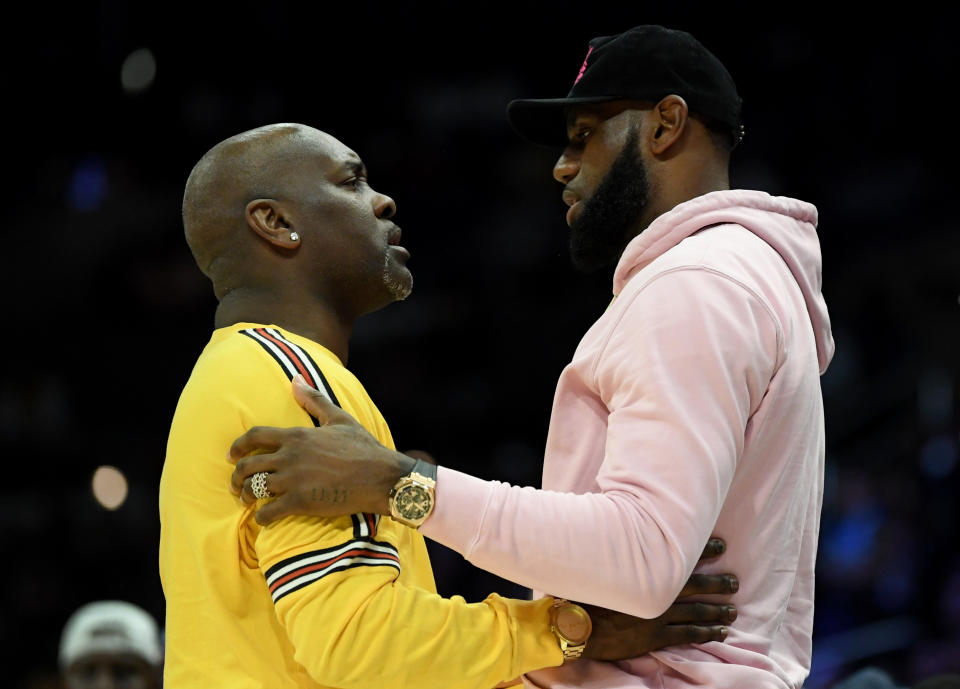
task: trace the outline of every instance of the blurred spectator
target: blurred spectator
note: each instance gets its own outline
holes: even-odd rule
[[[85,605],[74,612],[65,625],[60,641],[59,662],[66,689],[159,689],[161,682],[162,649],[157,623],[149,613],[131,603],[120,601],[97,601]]]

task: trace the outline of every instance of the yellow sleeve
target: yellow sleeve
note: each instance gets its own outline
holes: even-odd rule
[[[560,665],[563,657],[548,627],[548,611],[553,599],[525,601],[502,598],[495,593],[480,603],[469,604],[459,595],[449,599],[396,581],[403,564],[394,543],[380,538],[360,538],[341,520],[316,521],[304,518],[289,518],[261,530],[255,545],[280,620],[295,648],[295,658],[320,684],[346,688],[360,687],[395,688],[487,688],[538,668]]]

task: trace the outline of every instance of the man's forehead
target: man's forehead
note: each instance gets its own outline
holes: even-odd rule
[[[335,138],[323,132],[317,132],[318,136],[314,137],[316,145],[315,150],[325,162],[327,167],[336,170],[363,167],[363,162],[357,153]]]
[[[338,168],[353,170],[365,169],[365,166],[361,158],[355,152],[347,150],[344,154],[338,156],[332,159]]]
[[[599,104],[580,104],[565,107],[565,116],[567,125],[570,126],[574,124],[579,117],[590,115],[594,115],[598,113]]]
[[[75,668],[93,665],[113,665],[134,666],[148,668],[150,664],[138,654],[126,651],[120,651],[114,652],[102,651],[100,652],[91,652],[79,657],[71,663],[71,668]]]

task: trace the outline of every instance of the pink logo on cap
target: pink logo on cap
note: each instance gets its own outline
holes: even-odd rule
[[[577,76],[574,82],[574,86],[579,82],[583,75],[585,71],[589,57],[593,49],[592,45],[588,47],[588,51],[583,63]]]

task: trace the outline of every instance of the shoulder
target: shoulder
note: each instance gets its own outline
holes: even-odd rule
[[[770,352],[775,358],[782,347],[783,327],[771,300],[776,291],[770,289],[769,282],[756,265],[750,265],[750,255],[730,245],[741,241],[762,256],[763,249],[754,247],[749,231],[734,225],[724,225],[711,228],[686,240],[641,270],[626,284],[609,309],[609,327],[602,351],[608,356],[615,351],[629,356],[645,343],[654,354],[665,348],[692,352],[711,351],[716,348],[726,351],[742,350]]]
[[[704,268],[739,280],[768,268],[771,261],[778,263],[782,268],[786,267],[776,250],[747,228],[735,223],[722,223],[707,227],[691,235],[653,261],[640,273],[649,278],[663,272],[683,268]]]
[[[282,376],[285,383],[282,387],[286,395],[289,391],[289,381],[296,375],[301,375],[313,387],[324,392],[328,398],[353,416],[382,443],[392,447],[392,439],[385,421],[364,387],[354,374],[344,366],[336,356],[320,344],[296,334],[274,327],[259,327],[243,330],[239,334],[259,348],[266,359],[275,370],[273,374]]]
[[[256,341],[242,331],[216,332],[199,357],[187,385],[187,390],[194,388],[208,390],[212,388],[226,390],[261,385],[265,382],[264,376],[271,380],[277,365]]]
[[[758,304],[774,321],[778,321],[772,301],[790,279],[789,269],[777,251],[746,228],[736,224],[725,223],[708,227],[690,236],[651,262],[629,280],[617,298],[621,307],[662,310],[682,319],[686,318],[691,306],[697,309],[736,304],[744,300]]]
[[[783,283],[794,282],[789,268],[775,248],[747,228],[735,223],[723,223],[707,227],[690,236],[656,259],[637,275],[633,288],[638,289],[668,273],[687,270],[709,273],[726,279],[732,286],[737,285],[763,301],[767,301],[766,296],[783,288]]]

